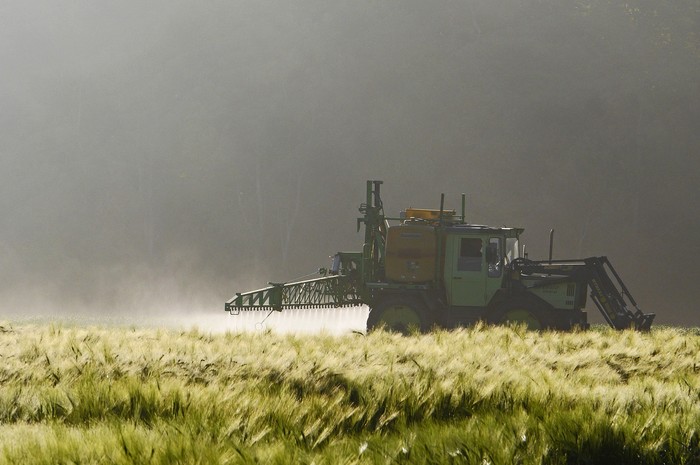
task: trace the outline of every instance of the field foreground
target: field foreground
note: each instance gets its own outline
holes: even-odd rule
[[[700,464],[700,332],[696,329],[660,328],[646,334],[598,329],[578,333],[528,332],[521,328],[477,328],[404,337],[380,332],[371,334],[291,336],[267,333],[211,335],[197,331],[6,324],[0,325],[0,463],[118,463],[190,464],[283,463],[349,464],[353,463],[584,464]]]

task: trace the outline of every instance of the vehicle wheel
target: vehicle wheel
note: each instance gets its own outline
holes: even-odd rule
[[[529,330],[541,330],[550,328],[553,326],[548,314],[546,305],[530,299],[516,298],[517,299],[506,300],[498,305],[487,319],[489,323],[505,325],[512,324],[525,324]]]
[[[398,332],[406,335],[413,331],[427,332],[430,328],[431,322],[428,316],[427,309],[420,301],[412,299],[399,297],[395,297],[381,301],[371,308],[367,322],[367,332],[377,329],[383,328],[389,331]]]

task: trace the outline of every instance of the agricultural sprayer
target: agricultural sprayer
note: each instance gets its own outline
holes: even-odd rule
[[[449,328],[473,324],[479,321],[496,324],[523,323],[532,329],[557,329],[588,328],[585,308],[588,295],[611,327],[618,329],[634,328],[648,331],[655,315],[642,312],[606,256],[554,261],[550,254],[549,260],[529,260],[519,244],[523,228],[493,227],[468,223],[465,219],[465,198],[462,194],[461,214],[444,208],[444,193],[441,197],[439,209],[406,209],[397,217],[385,217],[380,193],[382,181],[367,181],[366,200],[358,209],[362,215],[357,221],[358,232],[364,224],[364,244],[360,252],[339,252],[333,256],[331,267],[319,269],[319,277],[298,282],[272,283],[260,290],[238,293],[225,304],[225,309],[234,315],[242,311],[268,310],[277,311],[294,308],[319,308],[367,305],[370,309],[367,324],[368,330],[380,327],[405,332],[413,328],[424,331],[434,326]]]

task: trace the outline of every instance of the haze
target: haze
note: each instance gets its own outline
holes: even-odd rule
[[[530,258],[546,257],[548,229],[555,228],[555,258],[608,255],[644,311],[657,313],[657,324],[698,325],[698,272],[700,105],[700,10],[697,1],[599,0],[568,2],[549,0],[375,1],[365,0],[173,1],[5,1],[0,8],[0,307],[3,315],[162,315],[165,311],[219,313],[224,319],[223,304],[233,293],[315,272],[337,250],[360,250],[363,237],[354,230],[366,179],[384,179],[384,206],[391,215],[408,206],[437,208],[443,191],[450,207],[457,207],[461,191],[468,195],[468,219],[476,223],[524,227]]]

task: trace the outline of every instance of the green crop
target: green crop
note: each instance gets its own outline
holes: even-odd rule
[[[479,327],[404,337],[382,332],[335,337],[328,335],[297,336],[268,333],[211,335],[197,331],[125,328],[78,327],[5,323],[0,328],[0,463],[229,464],[245,463],[386,464],[400,463],[533,464],[692,464],[700,462],[700,333],[693,329],[658,328],[648,333],[599,329],[577,333],[529,332],[520,327],[502,328]]]

